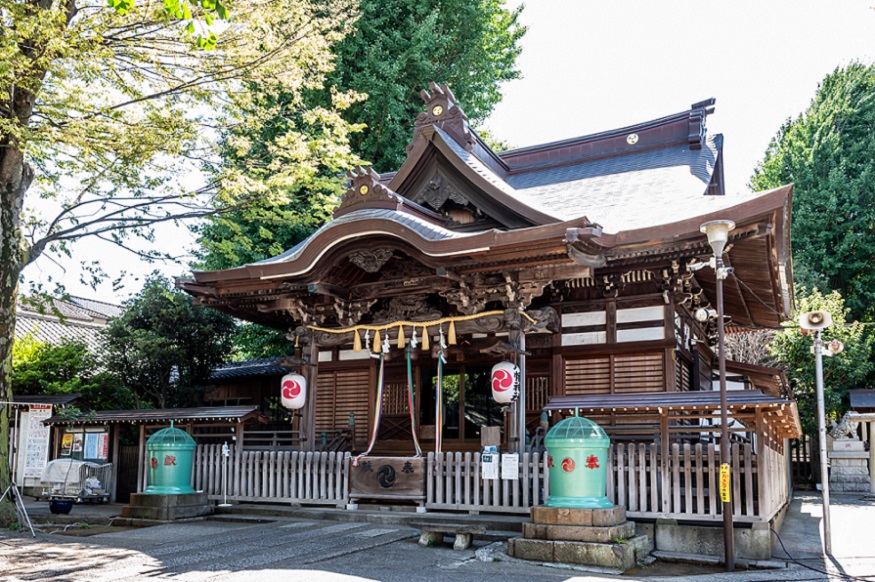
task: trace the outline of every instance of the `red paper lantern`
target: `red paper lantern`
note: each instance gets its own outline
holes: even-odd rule
[[[307,388],[307,382],[305,377],[296,373],[290,373],[283,377],[281,383],[281,402],[282,406],[288,409],[300,409],[305,405]]]
[[[511,402],[517,398],[519,394],[520,382],[520,371],[518,367],[509,361],[504,361],[497,364],[492,368],[491,377],[492,394],[495,401],[502,404]]]

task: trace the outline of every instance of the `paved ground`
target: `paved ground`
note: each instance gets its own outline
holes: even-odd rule
[[[270,521],[199,521],[133,529],[68,526],[67,534],[38,532],[36,540],[20,532],[0,532],[0,580],[118,582],[151,579],[162,580],[218,582],[252,580],[319,582],[324,581],[378,580],[389,582],[448,581],[544,581],[667,580],[690,582],[726,582],[788,580],[841,580],[840,575],[827,576],[791,563],[786,569],[728,573],[685,566],[670,568],[652,567],[621,578],[609,574],[545,566],[514,560],[503,554],[503,543],[481,542],[473,549],[457,553],[450,547],[422,548],[417,545],[417,532],[403,525],[351,522],[281,516]],[[781,535],[789,552],[810,567],[875,579],[875,501],[857,494],[832,497],[833,561],[824,561],[819,550],[820,498],[810,495],[795,498]],[[119,512],[119,506],[75,506],[71,518],[97,523]],[[30,504],[30,514],[36,521],[48,513],[47,503]]]

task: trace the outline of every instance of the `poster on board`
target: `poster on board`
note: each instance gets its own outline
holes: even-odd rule
[[[61,451],[61,456],[68,456],[71,454],[73,442],[73,434],[69,433],[65,433],[62,438]]]
[[[40,477],[47,462],[49,446],[50,428],[42,423],[52,415],[52,405],[30,405],[27,426],[27,434],[25,443],[23,477]]]
[[[83,459],[94,459],[98,458],[98,441],[99,433],[87,432],[84,436],[84,450]]]

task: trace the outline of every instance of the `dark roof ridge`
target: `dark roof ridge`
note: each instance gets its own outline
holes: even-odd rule
[[[547,166],[561,165],[610,157],[618,157],[629,154],[685,144],[694,149],[700,148],[706,137],[705,118],[714,111],[714,98],[692,104],[690,109],[663,117],[596,133],[504,151],[496,155],[508,166],[511,173],[539,170]],[[649,132],[654,139],[642,140],[640,134]],[[587,149],[591,152],[571,152],[571,148]],[[598,149],[592,146],[603,142],[606,147]],[[673,126],[674,131],[666,131]]]

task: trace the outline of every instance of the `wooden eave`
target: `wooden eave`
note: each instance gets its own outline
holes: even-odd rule
[[[505,261],[518,262],[527,258],[555,255],[565,262],[571,262],[566,253],[565,235],[568,228],[585,228],[578,220],[509,231],[491,230],[469,235],[439,240],[427,240],[411,229],[388,219],[370,218],[344,224],[336,228],[327,229],[310,239],[299,256],[289,261],[270,263],[259,263],[221,271],[202,271],[194,273],[194,283],[205,289],[216,283],[232,285],[236,282],[277,279],[306,281],[320,262],[332,263],[331,259],[362,247],[363,239],[379,239],[379,246],[393,246],[430,266],[439,266],[456,263],[473,269],[479,264],[496,263]]]
[[[745,327],[773,327],[790,317],[792,310],[792,267],[789,238],[789,218],[793,186],[787,185],[762,194],[747,202],[679,222],[613,234],[602,234],[596,242],[606,247],[605,254],[608,264],[614,269],[622,269],[626,265],[650,261],[663,260],[667,257],[697,257],[706,262],[712,253],[705,237],[699,230],[701,224],[710,220],[729,219],[736,223],[724,256],[727,264],[735,269],[735,277],[728,278],[724,285],[724,299],[727,314],[732,316],[732,323]],[[696,281],[711,301],[716,302],[716,284],[711,269],[706,269],[696,274]]]
[[[620,416],[645,416],[697,413],[701,415],[718,414],[721,408],[719,391],[687,391],[683,392],[649,392],[614,394],[585,394],[562,396],[550,396],[543,410],[553,410],[575,412],[585,416],[615,415]],[[727,392],[727,408],[734,418],[743,421],[748,420],[759,411],[767,423],[783,438],[798,438],[802,432],[796,401],[776,398],[757,390],[732,390]]]
[[[762,390],[764,393],[779,398],[783,398],[790,395],[790,386],[788,378],[783,370],[775,368],[733,361],[726,361],[727,374],[738,374],[747,376],[755,388]]]

